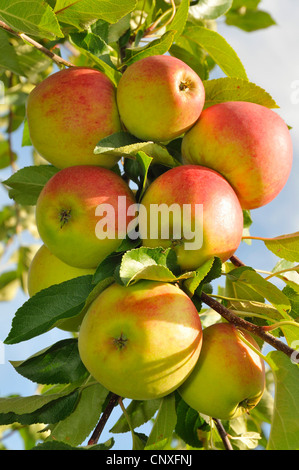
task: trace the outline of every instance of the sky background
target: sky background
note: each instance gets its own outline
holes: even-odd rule
[[[229,27],[220,21],[218,29],[238,54],[246,69],[249,79],[269,92],[280,107],[276,112],[293,128],[291,132],[294,149],[294,160],[292,172],[285,187],[275,200],[264,207],[251,212],[253,223],[250,230],[252,236],[271,237],[299,231],[299,213],[298,209],[299,193],[298,177],[299,173],[299,40],[298,26],[299,10],[299,0],[261,0],[260,8],[270,12],[277,24],[267,29],[251,33],[246,33],[235,27]],[[65,337],[67,333],[55,329],[39,337],[16,345],[5,347],[5,363],[0,365],[0,397],[12,394],[19,394],[25,396],[35,394],[36,385],[18,375],[9,363],[10,360],[21,360]],[[269,252],[261,241],[253,241],[252,246],[242,243],[236,254],[247,264],[257,269],[272,270],[279,258]],[[20,292],[13,301],[0,303],[0,341],[5,339],[10,331],[12,319],[18,307],[28,298]],[[32,164],[30,147],[20,148],[22,136],[21,130],[13,135],[13,146],[20,156],[19,167]],[[123,435],[114,435],[116,442],[114,449],[131,449],[132,442],[130,433],[128,433]],[[109,420],[101,437],[101,443],[112,437],[108,432],[120,412],[116,409]],[[22,441],[15,435],[6,442],[10,449],[22,449]],[[0,187],[0,207],[10,202]],[[10,169],[1,172],[1,180],[6,179],[10,174]],[[149,427],[145,426],[137,431],[147,432]],[[217,72],[216,76],[222,76]]]

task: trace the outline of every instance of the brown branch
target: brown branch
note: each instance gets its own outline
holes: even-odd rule
[[[117,404],[120,397],[119,396],[115,394],[111,394],[110,400],[109,401],[97,425],[93,432],[93,433],[88,442],[88,445],[93,445],[97,443],[104,428],[114,408]]]
[[[215,424],[220,437],[221,437],[223,444],[226,450],[233,450],[233,448],[229,440],[228,435],[225,430],[220,420],[215,418],[213,418],[213,420]]]
[[[70,62],[62,58],[51,51],[36,41],[25,34],[20,32],[18,32],[9,27],[7,24],[2,21],[0,21],[0,28],[11,34],[16,37],[20,38],[24,41],[28,43],[40,51],[52,60],[58,65],[61,66],[61,65],[69,67],[73,67],[75,65]]]
[[[230,257],[230,261],[237,267],[247,266],[239,259],[239,258],[234,255]]]
[[[218,313],[225,319],[237,327],[244,329],[253,334],[259,337],[276,349],[284,353],[288,356],[291,357],[293,353],[296,353],[296,351],[287,345],[264,330],[264,328],[251,323],[241,318],[236,315],[230,310],[216,300],[211,297],[202,291],[201,296],[201,300]]]

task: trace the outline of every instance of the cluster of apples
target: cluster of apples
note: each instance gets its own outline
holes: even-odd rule
[[[179,240],[145,237],[141,244],[150,247],[173,247],[182,271],[196,269],[208,259],[217,256],[224,262],[235,252],[241,242],[243,227],[243,209],[258,208],[274,199],[286,183],[292,164],[292,147],[289,131],[283,120],[270,109],[249,102],[227,102],[208,107],[203,84],[198,75],[183,61],[164,55],[145,58],[134,63],[125,70],[117,87],[101,72],[92,68],[72,67],[52,74],[32,90],[27,103],[27,117],[32,144],[40,155],[60,170],[45,184],[36,204],[36,223],[43,244],[33,259],[28,273],[28,290],[30,296],[47,287],[84,274],[92,274],[101,261],[118,248],[120,239],[125,238],[133,216],[119,212],[119,197],[126,201],[126,207],[136,203],[134,193],[126,182],[113,169],[119,160],[114,156],[93,153],[97,143],[106,136],[125,130],[141,140],[165,143],[182,136],[182,165],[166,171],[152,182],[140,203],[147,208],[154,204],[190,205],[192,223],[198,215],[191,207],[198,205],[203,206],[202,246],[194,250],[185,250],[184,238]],[[203,330],[196,307],[187,294],[177,285],[157,281],[143,280],[126,287],[114,282],[93,301],[84,317],[64,321],[57,326],[68,331],[78,331],[79,351],[82,360],[91,375],[109,390],[123,397],[140,400],[164,396],[177,389],[187,403],[199,412],[221,419],[231,419],[256,405],[262,396],[265,384],[264,364],[258,353],[258,345],[249,334],[228,323],[216,323]],[[103,204],[109,204],[114,208],[113,231],[103,240],[96,236],[95,229]]]

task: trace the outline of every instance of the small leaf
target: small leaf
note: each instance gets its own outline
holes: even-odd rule
[[[71,338],[69,339],[61,340],[48,348],[23,361],[11,361],[11,363],[19,374],[34,382],[41,384],[65,384],[74,382],[89,374],[88,373],[80,358],[78,350],[78,343],[77,339]]]
[[[175,394],[173,393],[164,397],[161,401],[157,416],[150,434],[145,447],[146,450],[162,450],[167,445],[169,441],[172,437],[177,421],[176,411],[175,406]]]
[[[269,250],[277,256],[286,260],[294,262],[299,262],[299,231],[294,233],[280,236],[273,238],[266,239],[262,239]]]
[[[199,0],[196,5],[190,7],[189,12],[190,17],[191,15],[191,21],[194,17],[198,20],[207,20],[216,19],[221,16],[225,14],[232,6],[233,0]]]
[[[53,175],[59,171],[58,169],[50,165],[41,165],[39,166],[35,166],[25,167],[19,170],[2,183],[10,188],[9,192],[9,196],[17,202],[17,203],[25,205],[36,205],[37,200],[40,193],[44,186]]]
[[[255,103],[270,108],[277,108],[279,107],[270,95],[270,94],[260,87],[253,83],[243,79],[237,78],[226,77],[218,79],[206,80],[203,82],[205,89],[205,108],[221,103],[231,101],[242,101]]]
[[[231,11],[227,14],[226,19],[226,24],[229,25],[235,26],[247,32],[255,31],[267,28],[271,26],[276,25],[275,21],[269,13],[261,10],[252,10],[247,8],[244,12],[236,11]]]
[[[203,448],[203,443],[199,440],[197,431],[200,429],[203,431],[207,431],[211,428],[206,422],[199,414],[199,413],[187,405],[177,392],[176,395],[176,403],[177,423],[175,429],[175,431],[177,434],[185,443],[194,448]]]
[[[160,405],[161,399],[153,399],[151,400],[132,400],[126,410],[126,414],[130,417],[130,422],[133,428],[134,429],[148,422],[154,415],[158,409]],[[125,433],[131,431],[127,420],[123,413],[118,420],[114,425],[110,431],[110,432],[115,433]]]

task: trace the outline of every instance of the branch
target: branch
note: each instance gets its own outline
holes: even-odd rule
[[[201,295],[201,300],[218,313],[225,319],[236,326],[236,327],[244,329],[255,335],[259,337],[272,346],[276,349],[284,353],[288,356],[291,357],[293,353],[297,352],[293,349],[289,347],[289,346],[265,331],[264,327],[257,326],[241,318],[236,315],[230,310],[220,303],[205,293],[203,291]]]
[[[117,404],[120,397],[119,396],[115,394],[111,394],[111,397],[96,427],[94,430],[92,435],[88,442],[88,445],[93,445],[97,443],[100,436],[112,412],[114,408]]]
[[[24,33],[16,32],[2,21],[0,21],[0,28],[11,34],[16,37],[21,38],[23,41],[28,43],[40,51],[52,60],[59,66],[63,65],[68,67],[72,67],[75,65],[65,60],[48,49],[43,46],[39,43],[25,34]]]

